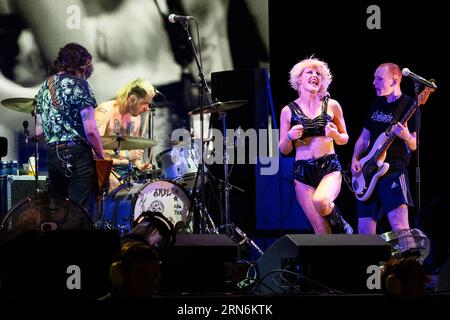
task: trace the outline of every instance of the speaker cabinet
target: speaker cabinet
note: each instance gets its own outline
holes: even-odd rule
[[[279,239],[271,245],[257,262],[257,269],[261,283],[260,288],[263,293],[284,293],[289,292],[296,293],[310,291],[330,291],[329,288],[345,292],[362,292],[368,290],[366,283],[368,277],[367,268],[371,265],[380,265],[380,263],[389,259],[391,252],[391,246],[378,235],[343,235],[339,234],[323,235],[289,234]]]
[[[35,193],[35,177],[26,175],[5,175],[0,177],[0,221],[8,211],[25,199],[34,195]],[[47,176],[39,176],[38,181],[38,185],[40,190],[46,190],[47,180]]]
[[[175,245],[168,254],[162,268],[159,293],[164,294],[198,293],[215,292],[226,292],[235,289],[235,269],[237,258],[237,246],[228,236],[219,234],[178,234]]]

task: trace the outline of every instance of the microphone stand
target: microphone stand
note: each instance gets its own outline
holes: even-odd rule
[[[37,126],[37,125],[36,102],[32,111],[31,114],[34,118],[35,131],[35,135],[33,138],[35,145],[35,164],[34,171],[35,181],[35,185],[34,194],[36,195],[40,192],[38,180],[39,178],[39,147],[38,138],[36,134]],[[33,164],[29,163],[29,167]]]
[[[417,109],[416,112],[415,124],[416,134],[416,167],[415,172],[416,186],[415,184],[416,190],[416,210],[415,227],[418,227],[421,216],[421,181],[420,158],[420,141],[421,119],[421,112],[419,106],[419,92],[421,83],[414,78],[415,96],[415,101]]]
[[[201,147],[200,170],[201,186],[200,190],[201,196],[201,200],[200,209],[204,217],[207,217],[204,215],[205,193],[204,186],[205,182],[204,171],[204,152],[203,148],[204,144],[204,122],[203,111],[204,106],[203,102],[205,97],[208,105],[212,104],[213,102],[211,95],[211,91],[209,87],[205,78],[202,65],[198,54],[194,44],[190,30],[190,24],[186,21],[181,21],[183,27],[186,32],[191,49],[198,69],[200,80],[199,86],[201,91],[200,94],[202,98],[200,105],[200,123]]]

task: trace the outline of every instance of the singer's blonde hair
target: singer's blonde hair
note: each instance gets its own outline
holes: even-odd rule
[[[293,66],[293,67],[290,71],[290,78],[289,82],[291,86],[294,90],[298,91],[300,85],[298,81],[304,71],[306,67],[315,67],[319,70],[322,75],[321,85],[319,89],[319,93],[322,97],[328,95],[328,88],[332,80],[332,75],[327,63],[318,59],[313,56],[309,57],[309,58],[302,60]]]

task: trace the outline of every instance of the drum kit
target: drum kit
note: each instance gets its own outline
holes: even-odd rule
[[[150,172],[149,177],[142,179],[138,177],[130,170],[127,176],[127,181],[109,193],[106,198],[103,213],[103,227],[118,229],[123,236],[131,232],[134,224],[144,212],[160,212],[173,223],[177,232],[190,233],[196,232],[205,233],[219,233],[223,228],[217,228],[199,197],[202,186],[201,171],[202,153],[201,146],[205,143],[196,143],[194,138],[194,142],[174,141],[171,147],[157,154],[155,158],[159,168],[156,174]],[[157,144],[155,140],[138,137],[120,136],[103,136],[102,141],[104,149],[123,150],[144,149],[151,148]],[[221,113],[244,105],[247,101],[233,101],[228,103],[217,103],[203,108],[203,113]],[[205,166],[202,174],[211,175]],[[194,109],[189,115],[198,114],[199,109]],[[203,230],[199,225],[203,221],[207,226]],[[208,182],[208,177],[203,177],[204,183]],[[200,215],[194,218],[196,212]],[[223,192],[228,192],[226,187]]]
[[[200,189],[203,193],[204,185],[208,180],[205,174],[210,174],[205,166],[203,156],[203,150],[198,150],[205,146],[203,138],[200,144],[179,142],[173,143],[172,147],[161,152],[156,157],[159,169],[150,171],[147,175],[133,175],[130,166],[127,182],[121,184],[115,189],[108,193],[101,203],[101,221],[95,225],[103,229],[117,229],[122,236],[130,233],[136,222],[144,212],[159,212],[171,221],[178,232],[192,233],[197,231],[207,233],[218,233],[224,229],[223,227],[216,228],[213,220],[199,198]],[[120,151],[121,150],[150,149],[158,144],[155,140],[141,137],[115,135],[101,137],[104,149]],[[226,102],[216,102],[206,106],[192,110],[189,115],[212,113],[220,113],[225,131],[225,112],[246,105],[246,100]],[[15,111],[32,114],[34,117],[35,100],[28,98],[12,98],[1,101],[2,106]],[[224,139],[224,173],[225,181],[223,188],[225,202],[224,219],[225,223],[225,233],[230,233],[229,226],[233,224],[229,221],[229,196],[227,152],[227,147]],[[198,223],[194,218],[194,211],[200,214],[199,219],[209,226],[205,229],[199,228],[194,225]],[[235,231],[262,254],[261,250],[239,229],[235,227]],[[6,217],[3,223],[8,220],[11,229],[14,216],[11,211]],[[34,207],[28,198],[20,208]],[[45,195],[46,203],[53,203],[58,200]],[[43,197],[38,197],[33,201],[39,204]],[[31,213],[40,211],[34,208]],[[36,154],[38,154],[38,147],[36,142]],[[88,217],[87,213],[79,216]]]

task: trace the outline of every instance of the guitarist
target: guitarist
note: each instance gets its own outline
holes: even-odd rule
[[[51,66],[47,78],[42,84],[36,97],[36,109],[37,121],[36,136],[43,135],[47,144],[49,175],[52,192],[67,197],[84,208],[93,218],[94,214],[94,193],[92,189],[92,181],[95,175],[93,157],[104,158],[104,153],[100,136],[94,117],[94,109],[97,104],[90,86],[87,80],[93,72],[92,55],[82,46],[76,43],[69,43],[59,50],[58,55]]]
[[[383,63],[375,71],[373,84],[378,97],[373,102],[363,129],[355,145],[351,166],[353,175],[359,174],[362,168],[361,159],[367,151],[372,149],[375,140],[391,126],[397,137],[387,150],[385,162],[390,164],[388,171],[380,178],[370,198],[365,201],[357,201],[358,223],[358,233],[365,234],[375,234],[377,221],[381,217],[377,216],[381,208],[383,213],[387,214],[392,230],[409,229],[408,212],[408,206],[413,204],[409,188],[408,173],[407,169],[410,159],[411,152],[416,149],[416,134],[414,130],[414,114],[405,125],[397,122],[408,110],[414,104],[414,99],[402,93],[400,85],[402,78],[402,74],[399,66],[393,63]]]

